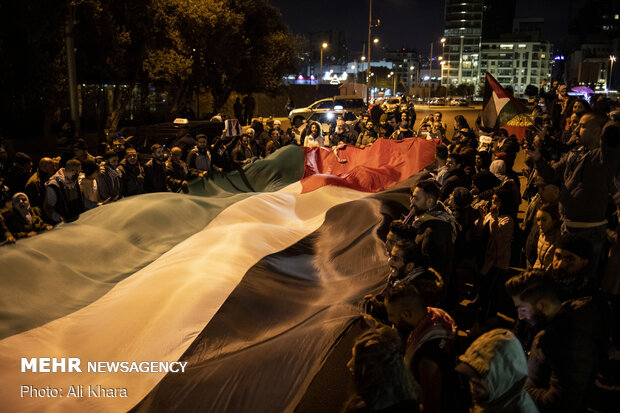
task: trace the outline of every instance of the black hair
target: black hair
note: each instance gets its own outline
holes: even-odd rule
[[[119,156],[118,153],[112,150],[109,150],[105,152],[104,157],[105,160],[108,160],[113,157],[117,157]]]
[[[419,188],[426,194],[437,200],[441,197],[441,189],[439,185],[436,180],[430,179],[426,179],[418,182],[415,188]]]
[[[72,167],[77,167],[78,169],[81,167],[81,163],[79,160],[75,159],[71,159],[69,160],[68,160],[65,166],[65,170],[67,168],[72,169]]]
[[[99,167],[94,160],[90,159],[86,159],[82,164],[82,173],[83,171],[86,177],[87,177],[91,175],[93,173],[98,170]]]
[[[463,115],[456,115],[454,119],[458,128],[458,129],[462,129],[467,128],[465,129],[470,129],[470,128],[467,121]]]
[[[557,285],[549,273],[538,269],[536,270],[526,270],[508,280],[505,285],[507,293],[513,297],[518,297],[521,301],[525,301],[531,304],[535,304],[540,300],[544,298],[555,301],[559,301]]]
[[[163,150],[163,146],[159,144],[153,144],[151,147],[151,153],[154,153],[157,149],[162,148]]]
[[[442,160],[446,160],[448,157],[448,147],[444,145],[437,145],[435,153],[437,158]]]

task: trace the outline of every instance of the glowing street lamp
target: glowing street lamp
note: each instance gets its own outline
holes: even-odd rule
[[[616,56],[612,55],[610,55],[609,59],[611,63],[609,80],[609,84],[608,89],[612,88],[611,87],[612,78],[613,74],[613,66],[616,61]]]
[[[373,41],[374,44],[378,44],[379,43],[379,39],[377,38],[376,37]]]
[[[320,53],[320,71],[322,77],[323,75],[323,50],[327,48],[328,46],[329,45],[325,42],[323,42],[321,46]]]

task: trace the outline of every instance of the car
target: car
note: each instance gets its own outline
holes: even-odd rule
[[[195,137],[199,134],[203,134],[207,136],[210,145],[216,137],[222,136],[222,132],[225,126],[223,122],[213,121],[186,121],[184,122],[169,122],[150,125],[124,127],[119,131],[121,135],[125,137],[125,145],[133,147],[138,152],[141,163],[151,158],[151,152],[150,147],[154,144],[160,144],[167,151],[176,146],[180,147],[183,151],[184,158],[195,144]]]
[[[428,104],[431,106],[442,106],[446,104],[446,99],[441,97],[435,97],[430,100]]]
[[[450,106],[468,106],[468,103],[466,99],[464,98],[453,98],[450,102]]]
[[[300,108],[292,110],[289,114],[289,118],[293,127],[298,127],[302,124],[304,120],[308,120],[314,113],[325,113],[332,112],[336,113],[345,111],[360,112],[364,110],[366,106],[363,99],[361,97],[354,95],[344,95],[320,100],[305,108]]]
[[[382,104],[381,108],[382,108],[384,112],[388,113],[398,111],[402,103],[405,103],[401,97],[393,97],[388,99]]]

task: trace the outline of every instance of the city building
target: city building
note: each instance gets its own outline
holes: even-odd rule
[[[444,86],[449,84],[456,85],[463,83],[471,83],[477,86],[480,80],[479,57],[483,23],[483,0],[445,0],[445,15],[444,38],[442,42],[442,50],[438,52],[443,58],[441,82]]]
[[[555,56],[552,55],[552,45],[547,42],[481,42],[480,71],[482,75],[487,71],[496,78],[501,85],[505,87],[509,86],[513,88],[515,96],[524,96],[527,86],[531,85],[538,88],[543,80],[550,80],[551,72]]]
[[[385,60],[392,62],[392,68],[395,74],[397,81],[402,83],[408,89],[417,85],[421,74],[420,69],[420,59],[416,50],[403,48],[396,50],[387,50],[385,53]]]

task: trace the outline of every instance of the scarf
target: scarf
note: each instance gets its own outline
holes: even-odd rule
[[[409,335],[407,340],[405,352],[405,359],[406,365],[410,365],[416,353],[420,348],[425,343],[435,339],[442,339],[441,346],[445,346],[448,341],[452,341],[456,335],[456,325],[451,316],[442,309],[431,307],[427,307],[425,316]]]
[[[27,194],[19,192],[13,195],[12,200],[12,206],[15,211],[17,211],[28,224],[32,224],[32,216],[28,199]],[[26,198],[26,204],[23,206],[20,205],[18,201],[21,197]]]

